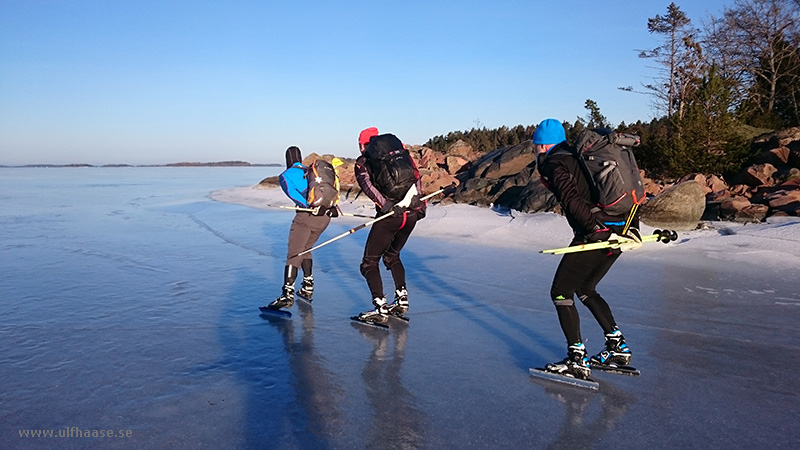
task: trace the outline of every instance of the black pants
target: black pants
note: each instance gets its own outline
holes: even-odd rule
[[[574,303],[575,294],[588,308],[602,328],[605,333],[611,333],[616,327],[616,323],[607,302],[596,291],[597,285],[621,254],[618,250],[600,249],[591,251],[568,253],[563,256],[556,271],[551,288],[551,297],[556,307],[561,327],[567,341],[568,345],[582,342],[579,315]],[[574,242],[570,245],[575,245],[583,242]]]
[[[379,263],[382,258],[386,268],[391,272],[396,289],[405,286],[405,270],[400,258],[400,252],[407,241],[419,218],[418,213],[412,210],[400,215],[392,216],[375,223],[370,230],[366,243],[360,269],[367,282],[373,299],[384,297],[383,284],[379,268]]]

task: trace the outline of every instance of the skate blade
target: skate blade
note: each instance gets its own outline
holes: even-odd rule
[[[553,373],[540,368],[529,368],[529,374],[534,377],[571,385],[589,389],[592,390],[599,390],[599,383],[591,379],[581,379]]]
[[[385,324],[381,324],[379,323],[366,321],[362,319],[358,316],[352,316],[351,319],[352,320],[360,324],[362,324],[376,328],[383,329],[389,329],[389,326]]]
[[[298,293],[298,294],[295,295],[295,298],[303,301],[310,305],[311,304],[313,303],[313,299],[311,298],[306,297]]]
[[[389,313],[389,315],[390,317],[402,320],[406,322],[409,322],[409,318],[404,314],[398,313]]]
[[[284,317],[288,318],[292,316],[292,312],[280,309],[274,309],[264,306],[261,307],[259,307],[262,316],[266,315],[272,317]]]
[[[610,373],[624,375],[633,376],[637,376],[641,375],[641,371],[634,367],[625,365],[618,365],[614,364],[606,365],[602,364],[590,363],[591,368]]]

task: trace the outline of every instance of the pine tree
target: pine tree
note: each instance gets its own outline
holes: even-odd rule
[[[677,114],[680,118],[684,112],[685,97],[689,96],[692,86],[692,82],[703,69],[702,55],[696,37],[699,31],[692,27],[691,21],[686,15],[674,2],[668,6],[666,16],[657,15],[653,18],[648,19],[648,31],[652,34],[657,34],[665,36],[665,43],[653,49],[640,51],[639,57],[653,59],[661,65],[659,76],[655,78],[655,84],[649,84],[644,86],[656,100],[656,106],[665,111],[667,118]]]

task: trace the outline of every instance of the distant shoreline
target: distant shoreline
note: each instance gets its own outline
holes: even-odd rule
[[[39,164],[17,165],[0,165],[0,168],[105,168],[128,167],[282,167],[283,165],[279,163],[253,164],[242,161],[223,161],[219,162],[182,162],[163,164],[141,165],[119,164],[94,165],[90,164]]]

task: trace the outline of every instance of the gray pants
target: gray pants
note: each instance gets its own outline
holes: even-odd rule
[[[312,260],[312,255],[310,253],[292,258],[291,256],[295,255],[314,246],[322,233],[327,227],[330,221],[330,217],[326,215],[315,216],[308,212],[298,211],[295,216],[290,229],[288,243],[287,264],[295,267],[300,268],[303,260]]]

